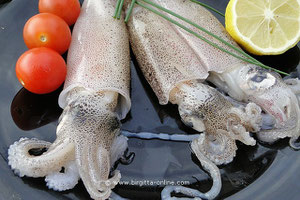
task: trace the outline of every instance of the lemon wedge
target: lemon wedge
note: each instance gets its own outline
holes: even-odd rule
[[[300,41],[300,0],[231,0],[227,6],[225,16],[225,21],[226,29],[233,39],[249,52],[258,55],[275,55],[280,54],[295,46]]]

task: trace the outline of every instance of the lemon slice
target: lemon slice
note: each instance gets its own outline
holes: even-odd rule
[[[251,53],[258,55],[275,55],[280,54],[295,46],[300,41],[300,0],[230,0],[230,1],[226,9],[225,18],[226,29],[231,36],[242,46]]]

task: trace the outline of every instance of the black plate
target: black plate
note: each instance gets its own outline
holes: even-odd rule
[[[47,189],[43,178],[20,178],[15,176],[7,164],[7,150],[10,145],[21,137],[35,137],[52,142],[55,138],[55,131],[58,117],[62,111],[57,104],[57,98],[61,89],[47,95],[35,95],[23,89],[16,79],[14,67],[17,59],[27,49],[22,39],[22,30],[25,23],[31,16],[38,13],[38,0],[14,0],[8,3],[2,0],[0,4],[0,75],[1,79],[0,90],[0,154],[0,199],[43,199],[47,200],[58,199],[90,199],[81,181],[73,190],[62,192],[57,192]],[[232,163],[224,166],[220,166],[222,175],[223,188],[217,199],[262,200],[278,200],[283,199],[298,200],[300,196],[300,153],[289,148],[287,140],[282,140],[273,145],[265,145],[259,144],[253,147],[238,144],[239,148],[236,157]],[[205,191],[209,190],[212,182],[210,178],[201,167],[195,156],[191,153],[188,142],[172,142],[157,140],[151,140],[129,139],[129,151],[135,153],[135,158],[131,164],[125,165],[119,163],[116,167],[121,170],[123,184],[116,187],[114,191],[121,196],[132,199],[160,199],[160,192],[163,187],[163,181],[186,181],[190,187]],[[143,78],[133,57],[132,68],[132,109],[123,122],[123,129],[133,132],[140,132],[144,131],[158,133],[162,132],[171,134],[175,133],[186,134],[196,132],[184,126],[179,117],[176,106],[172,105],[160,106],[150,87]],[[279,56],[259,57],[263,62],[286,71],[293,71],[299,64],[299,48],[295,47],[283,55]],[[224,12],[229,0],[201,0]],[[222,17],[216,16],[223,22]]]

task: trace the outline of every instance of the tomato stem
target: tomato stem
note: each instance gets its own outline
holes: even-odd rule
[[[45,42],[47,41],[47,37],[45,35],[41,35],[40,37],[40,41]]]

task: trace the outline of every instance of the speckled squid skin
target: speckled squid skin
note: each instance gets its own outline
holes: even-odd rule
[[[261,119],[260,115],[261,109],[254,104],[248,104],[245,108],[239,107],[234,107],[232,103],[227,100],[224,96],[215,89],[196,80],[192,80],[178,84],[170,93],[170,102],[178,105],[179,113],[183,122],[188,126],[200,132],[205,131],[205,137],[201,139],[202,143],[198,143],[198,147],[204,155],[216,164],[225,164],[231,162],[234,158],[237,147],[234,140],[238,140],[248,145],[254,145],[256,144],[255,140],[251,137],[247,131],[251,131],[255,132],[259,130]]]
[[[280,138],[290,137],[295,138],[299,137],[300,133],[300,109],[294,93],[284,82],[280,76],[275,73],[271,73],[267,70],[240,60],[211,46],[185,31],[177,26],[172,24],[172,26],[176,31],[194,51],[199,57],[203,65],[210,73],[208,80],[237,100],[248,102],[253,102],[260,106],[264,111],[274,117],[276,121],[275,129],[266,131],[264,130],[258,133],[259,139],[268,142],[273,142]],[[166,8],[171,10],[180,15],[191,20],[191,21],[213,33],[231,44],[239,48],[235,41],[231,38],[222,25],[210,12],[203,7],[188,0],[176,0],[172,1],[162,0],[153,0],[157,3]],[[230,48],[205,33],[190,25],[182,22],[184,25],[213,42],[226,49],[232,51]],[[217,80],[221,77],[222,81]]]
[[[118,93],[110,91],[98,92],[94,93],[82,88],[77,87],[71,90],[68,95],[68,104],[61,117],[60,123],[57,129],[57,135],[65,135],[64,138],[70,138],[70,142],[75,144],[75,160],[79,174],[87,190],[93,199],[105,199],[109,197],[111,190],[118,182],[120,178],[120,174],[117,170],[111,179],[108,179],[111,167],[111,147],[113,142],[119,134],[121,125],[116,110],[118,103]]]
[[[64,88],[59,98],[59,104],[64,110],[59,120],[57,128],[57,138],[53,144],[36,139],[23,138],[11,145],[8,151],[9,166],[20,176],[42,177],[46,176],[46,181],[49,188],[61,191],[73,188],[81,178],[92,199],[105,200],[110,196],[111,189],[119,182],[121,176],[119,171],[114,171],[109,179],[112,164],[122,156],[127,146],[127,140],[124,136],[120,136],[120,119],[125,117],[130,108],[129,86],[130,80],[130,65],[129,44],[126,26],[122,20],[116,20],[112,18],[116,0],[84,0],[80,15],[73,29],[72,42],[68,53],[67,64],[67,75]],[[29,150],[33,148],[47,148],[46,152],[38,156],[29,155]],[[66,167],[67,173],[60,173],[61,168]]]
[[[161,104],[167,104],[170,91],[177,83],[188,80],[195,79],[199,79],[203,80],[207,78],[210,71],[221,73],[234,67],[236,63],[240,63],[240,60],[221,51],[213,47],[173,24],[150,12],[140,7],[136,6],[131,16],[131,19],[128,24],[130,35],[132,48],[136,53],[136,57],[139,62],[147,80],[154,90]],[[190,1],[182,0],[166,1],[168,0],[153,0],[153,2],[171,10],[187,18],[212,32],[228,42],[238,47],[232,40],[225,30],[221,23],[208,11],[204,9],[200,6]],[[229,48],[220,42],[188,24],[181,22],[186,26],[201,35],[205,37],[226,49]],[[167,73],[171,74],[169,77]]]
[[[280,76],[262,68],[242,61],[208,44],[177,26],[167,21],[144,9],[137,7],[128,25],[133,48],[137,55],[137,57],[146,78],[155,92],[161,104],[166,104],[168,100],[170,91],[179,83],[188,80],[196,79],[201,80],[206,79],[238,101],[253,102],[260,106],[264,111],[275,119],[274,129],[270,130],[264,130],[258,133],[259,138],[266,142],[273,142],[280,138],[289,137],[296,139],[300,134],[300,111],[298,102],[294,91],[298,91],[286,85]],[[226,31],[220,22],[208,11],[203,7],[197,4],[187,0],[151,0],[161,6],[167,8],[201,26],[238,48],[238,46]],[[190,25],[184,22],[180,21],[190,29],[222,47],[228,50],[228,47],[205,33]],[[184,73],[178,65],[185,68],[187,73]],[[167,76],[165,71],[169,71],[171,75]],[[151,69],[150,63],[154,63]],[[164,62],[159,60],[165,58]],[[299,87],[299,85],[293,87]]]
[[[260,120],[259,114],[255,116],[247,116],[242,109],[236,108],[214,89],[202,84],[203,80],[207,78],[211,70],[222,72],[227,69],[226,62],[238,62],[229,56],[222,54],[219,59],[215,59],[219,52],[212,49],[198,39],[191,38],[169,22],[147,10],[136,6],[132,14],[131,18],[127,24],[130,37],[131,46],[143,73],[159,100],[160,104],[166,104],[168,101],[179,106],[179,110],[182,120],[188,125],[199,131],[205,131],[208,136],[205,141],[210,141],[218,137],[224,138],[227,142],[218,144],[223,154],[214,159],[214,152],[205,150],[210,147],[203,147],[203,149],[217,164],[230,162],[234,156],[236,148],[235,141],[237,138],[246,144],[254,145],[255,141],[249,135],[247,131],[252,130],[257,131]],[[212,21],[212,16],[205,11],[199,14],[195,14],[194,3],[190,4],[190,1],[175,0],[171,2],[155,0],[155,2],[163,6],[168,5],[182,7],[185,14],[196,18],[203,14],[202,18]],[[186,8],[193,7],[193,12],[187,12]],[[221,31],[217,28],[210,28],[223,34],[224,30]],[[253,106],[250,108],[261,112],[257,107]],[[209,110],[214,109],[218,112],[209,112]],[[221,133],[219,130],[222,130],[229,134]],[[216,23],[212,25],[221,26],[220,24]],[[206,58],[205,63],[201,58]],[[216,65],[222,65],[219,69]],[[236,123],[230,124],[230,120]],[[229,40],[226,35],[225,39]],[[229,112],[231,112],[229,119]]]
[[[168,101],[177,105],[183,122],[196,130],[206,132],[192,142],[192,149],[202,164],[208,168],[214,183],[212,189],[205,194],[181,187],[165,188],[162,192],[162,199],[178,199],[171,196],[171,192],[179,193],[198,198],[212,199],[216,197],[220,191],[221,185],[220,176],[214,164],[225,164],[232,161],[236,150],[235,140],[239,140],[248,145],[255,145],[255,140],[249,136],[249,131],[257,132],[261,127],[261,108],[276,119],[275,130],[260,131],[258,138],[271,143],[278,138],[291,137],[295,140],[300,135],[300,113],[297,99],[293,91],[300,91],[295,86],[287,86],[278,75],[253,65],[248,64],[209,45],[173,24],[140,7],[136,6],[128,23],[131,45],[140,67],[145,77],[158,97],[160,104],[167,104]],[[221,23],[209,12],[204,8],[188,0],[151,0],[151,1],[184,17],[205,28],[238,48],[238,46],[225,30]],[[206,79],[227,93],[236,100],[250,102],[246,107],[235,107],[214,89],[201,83]],[[180,21],[190,29],[228,50],[228,47],[192,26]]]
[[[166,0],[152,0],[163,7],[168,9],[188,19],[198,25],[204,28],[210,32],[218,36],[227,42],[238,48],[240,48],[232,39],[223,26],[215,17],[213,14],[203,7],[189,0],[174,0],[170,1]],[[174,24],[171,24],[171,26],[179,36],[183,38],[184,42],[194,51],[198,58],[201,62],[203,67],[208,71],[212,71],[216,72],[221,73],[230,69],[234,68],[236,63],[241,63],[241,60],[230,55],[210,45],[191,34]],[[179,21],[184,25],[190,29],[195,32],[218,45],[223,48],[232,52],[231,48],[225,45],[221,42],[211,36],[207,34],[195,27],[185,22]],[[168,16],[174,19],[178,20],[178,19],[168,14]]]
[[[130,59],[128,35],[126,27],[123,20],[116,20],[112,17],[115,10],[115,0],[85,0],[80,15],[74,27],[72,34],[72,42],[68,53],[67,64],[67,75],[63,91],[60,95],[59,100],[59,104],[63,109],[66,105],[66,95],[73,87],[83,87],[90,90],[97,91],[104,91],[102,90],[114,91],[121,94],[122,107],[120,111],[120,117],[124,118],[130,107],[130,96],[129,92],[130,86]]]
[[[166,187],[162,192],[161,199],[178,199],[170,196],[173,191],[199,198],[212,199],[218,195],[221,189],[221,178],[219,170],[215,165],[226,164],[232,161],[236,154],[236,139],[248,145],[255,145],[256,141],[250,136],[248,131],[258,131],[261,123],[260,108],[254,104],[249,104],[245,107],[235,107],[222,95],[215,89],[202,83],[208,76],[210,71],[214,71],[223,72],[229,68],[225,63],[238,62],[227,55],[220,55],[220,59],[213,60],[219,53],[197,40],[191,38],[160,17],[148,11],[137,6],[132,13],[131,18],[127,24],[132,48],[141,69],[145,77],[155,93],[159,100],[160,104],[166,104],[170,102],[178,105],[179,112],[182,120],[185,124],[200,132],[205,132],[192,142],[191,147],[193,151],[203,166],[210,174],[213,180],[213,186],[208,192],[204,193],[198,192],[182,187],[178,188]],[[180,7],[186,1],[176,0],[169,1]],[[194,16],[195,10],[184,13]],[[168,2],[164,1],[154,0],[155,3]],[[203,18],[206,18],[206,11],[199,14],[204,14]],[[211,19],[210,14],[207,17]],[[193,44],[196,42],[200,44]]]
[[[167,104],[169,100],[169,94],[173,87],[180,82],[193,79],[200,79],[205,80],[209,74],[205,68],[198,67],[202,65],[197,56],[185,42],[183,42],[181,37],[176,34],[171,25],[160,17],[146,10],[136,6],[131,16],[131,20],[127,23],[130,36],[131,46],[139,64],[139,66],[143,72],[144,76],[150,84],[159,100],[160,104]]]

